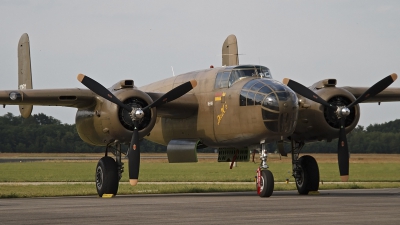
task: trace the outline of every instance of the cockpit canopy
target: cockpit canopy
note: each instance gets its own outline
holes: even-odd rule
[[[215,89],[223,88],[227,88],[231,86],[238,81],[247,77],[272,78],[270,71],[267,67],[258,65],[242,65],[238,66],[233,66],[225,67],[225,69],[217,74],[215,85]]]

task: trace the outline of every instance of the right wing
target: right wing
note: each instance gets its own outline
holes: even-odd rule
[[[84,108],[92,106],[96,103],[96,95],[91,91],[87,89],[73,88],[69,89],[35,89],[13,90],[0,90],[0,104],[5,105],[29,105],[52,106],[59,106],[79,108]],[[17,96],[17,99],[13,100],[10,97],[10,95]]]
[[[186,118],[196,114],[198,110],[198,102],[196,96],[193,94],[185,94],[177,99],[157,107],[157,116],[159,117],[168,118],[172,118],[177,119]],[[160,98],[165,93],[146,92],[153,100],[154,101]]]
[[[52,106],[60,106],[78,108],[86,108],[95,105],[97,95],[89,89],[72,88],[70,89],[37,89],[15,90],[0,90],[0,104],[5,105],[29,105]],[[198,105],[197,99],[194,94],[186,94],[175,100],[166,104],[157,107],[157,116],[168,118],[185,118],[197,113]],[[162,96],[164,93],[145,92],[154,100],[155,100]],[[19,98],[13,101],[10,97],[10,93],[19,93]]]

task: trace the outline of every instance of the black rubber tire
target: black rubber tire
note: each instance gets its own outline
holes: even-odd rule
[[[272,195],[274,188],[274,178],[272,172],[268,170],[262,170],[261,175],[260,186],[260,197],[269,197]]]
[[[96,183],[96,188],[99,196],[102,197],[104,193],[105,194],[111,194],[116,195],[118,190],[119,183],[119,179],[117,167],[117,164],[113,158],[109,157],[102,157],[98,162],[96,169],[95,179]]]
[[[311,191],[317,191],[319,188],[319,181],[320,181],[318,164],[317,163],[314,157],[307,155],[303,155],[305,156],[300,157],[299,162],[301,170],[301,177],[303,177],[299,180],[296,180],[296,186],[298,191],[300,195],[306,195]]]

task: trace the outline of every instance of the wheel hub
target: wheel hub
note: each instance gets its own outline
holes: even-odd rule
[[[304,181],[304,172],[303,170],[299,165],[297,173],[298,176],[294,177],[297,179],[295,179],[298,186],[301,187],[303,185]]]
[[[98,189],[101,189],[102,188],[103,180],[103,172],[101,167],[99,165],[96,170],[96,185]]]
[[[264,187],[264,179],[261,175],[260,180],[260,192],[263,191]]]

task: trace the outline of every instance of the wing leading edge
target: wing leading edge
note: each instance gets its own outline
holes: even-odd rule
[[[400,88],[387,88],[381,92],[373,97],[369,98],[362,103],[368,103],[385,102],[389,102],[400,101]],[[369,87],[352,87],[346,86],[342,88],[348,91],[354,95],[356,99],[357,98],[362,95],[365,91],[369,89]]]
[[[73,88],[69,89],[40,89],[18,90],[0,90],[0,104],[5,105],[29,105],[52,106],[58,106],[78,108],[85,108],[93,106],[96,102],[97,95],[90,90],[77,88]],[[158,116],[168,118],[186,118],[196,114],[198,109],[197,97],[193,94],[186,94],[175,100],[161,106],[157,107]],[[165,93],[146,92],[153,100],[157,99]],[[15,100],[11,100],[12,96]]]
[[[7,105],[29,105],[52,106],[59,106],[79,108],[84,108],[89,107],[95,104],[96,100],[96,95],[91,91],[86,89],[72,88],[70,89],[37,89],[15,90],[0,90],[0,104]]]

